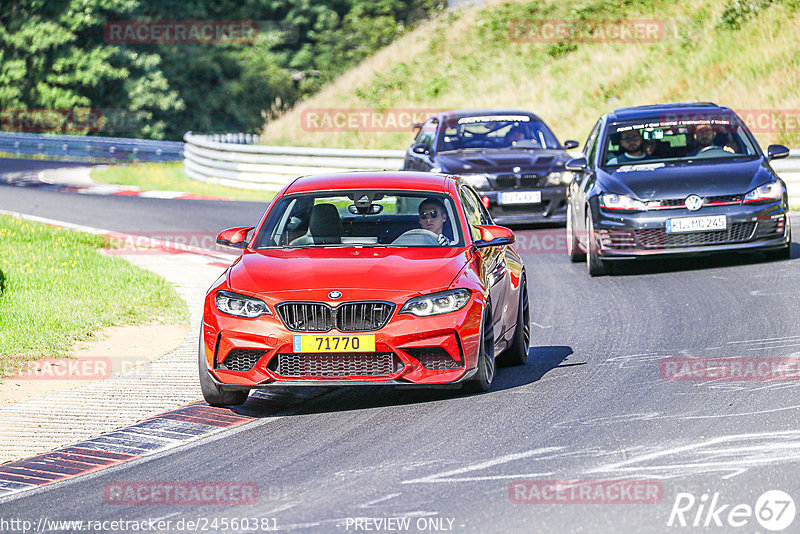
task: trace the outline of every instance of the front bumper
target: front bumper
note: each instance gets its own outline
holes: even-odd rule
[[[268,315],[253,319],[244,319],[220,313],[212,301],[215,291],[211,291],[205,301],[202,343],[207,368],[212,379],[219,385],[235,389],[296,385],[436,385],[457,384],[474,374],[478,360],[482,304],[474,295],[465,308],[452,313],[424,318],[395,312],[387,324],[378,331],[358,333],[375,335],[375,353],[300,353],[294,351],[294,335],[315,334],[289,331],[278,317]],[[336,329],[321,335],[338,335]],[[386,358],[391,358],[393,364],[385,366]],[[315,371],[306,373],[307,368]]]
[[[526,189],[513,190],[517,191],[541,191],[541,203],[533,204],[502,204],[498,202],[500,195],[503,191],[478,191],[482,199],[488,199],[488,205],[488,209],[495,223],[505,225],[539,223],[566,223],[566,188],[562,187],[524,190]],[[483,200],[486,206],[487,200]]]
[[[695,255],[719,252],[772,250],[790,246],[790,223],[788,214],[781,202],[767,205],[740,205],[707,207],[693,212],[686,209],[676,209],[629,213],[600,209],[595,225],[601,258],[610,260],[670,255]],[[710,216],[726,215],[726,230],[672,233],[666,233],[666,220],[672,218]]]

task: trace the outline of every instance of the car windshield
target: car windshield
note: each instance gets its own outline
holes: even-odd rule
[[[464,240],[460,231],[454,202],[448,195],[419,192],[398,192],[367,190],[324,192],[289,195],[279,200],[270,211],[266,222],[255,241],[255,248],[364,247],[444,247],[463,246]]]
[[[756,156],[757,152],[745,127],[734,114],[682,114],[676,113],[672,115],[665,114],[661,117],[614,123],[608,127],[604,145],[605,149],[604,164],[608,166],[633,165],[639,163],[682,161],[704,159],[726,159],[747,156]]]
[[[552,149],[559,149],[560,145],[554,135],[544,123],[526,115],[494,115],[488,116],[463,117],[450,120],[441,131],[438,143],[438,152],[467,149],[492,149],[515,148],[539,149],[543,148]]]

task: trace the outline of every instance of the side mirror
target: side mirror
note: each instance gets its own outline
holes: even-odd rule
[[[785,146],[781,145],[769,145],[767,152],[768,160],[781,159],[788,157],[790,154],[790,149]]]
[[[570,159],[564,167],[566,170],[574,172],[589,172],[589,165],[584,157],[579,157],[581,158]]]
[[[574,140],[566,140],[563,145],[566,151],[578,147],[580,143],[578,141]]]
[[[428,146],[422,143],[419,143],[412,146],[412,152],[419,154],[428,154],[430,151]]]
[[[513,244],[516,239],[513,231],[505,227],[493,225],[474,225],[480,231],[481,239],[477,241],[473,242],[473,246],[477,249],[481,248],[508,245]]]
[[[254,229],[254,227],[233,227],[223,231],[217,236],[216,243],[223,246],[240,249],[244,249],[248,246],[248,242],[246,240],[248,233]]]

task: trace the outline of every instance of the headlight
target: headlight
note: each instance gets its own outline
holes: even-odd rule
[[[745,195],[743,200],[745,203],[765,201],[772,201],[781,200],[783,196],[783,189],[780,183],[776,181],[761,186],[749,192]]]
[[[462,174],[461,177],[468,183],[473,187],[477,189],[487,189],[490,187],[488,179],[490,175],[486,174]]]
[[[607,209],[628,210],[636,210],[643,211],[647,210],[647,205],[641,201],[625,195],[611,194],[603,194],[601,197],[601,206]]]
[[[573,178],[573,173],[570,171],[563,171],[559,172],[553,172],[549,173],[546,177],[546,181],[548,185],[569,185]]]
[[[256,298],[242,295],[226,291],[218,291],[215,298],[217,308],[224,313],[236,316],[250,318],[254,318],[265,314],[272,315],[266,303]]]
[[[470,296],[470,291],[466,289],[456,289],[417,297],[410,299],[403,307],[399,313],[410,313],[420,317],[424,317],[448,313],[459,310],[465,306],[469,300]]]

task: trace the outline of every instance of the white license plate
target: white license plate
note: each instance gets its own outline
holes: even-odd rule
[[[727,220],[725,215],[717,216],[693,217],[667,219],[666,224],[666,233],[672,233],[693,232],[700,231],[723,230],[727,229]]]
[[[541,203],[541,191],[515,191],[513,192],[502,192],[499,197],[498,203],[502,205],[515,204],[537,204]]]

